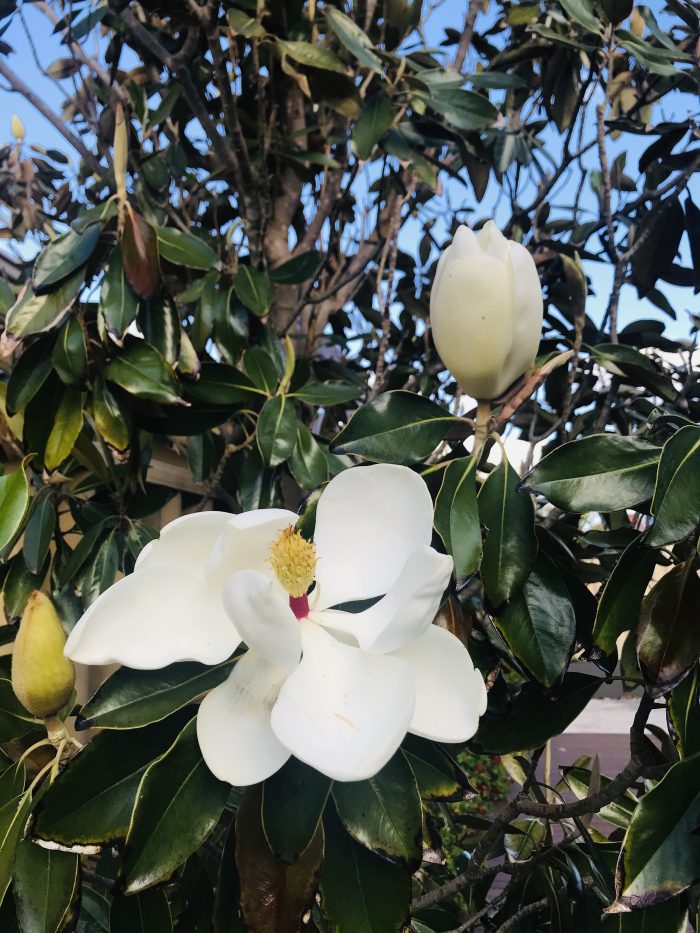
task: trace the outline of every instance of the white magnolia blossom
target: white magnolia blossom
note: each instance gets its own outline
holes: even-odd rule
[[[407,732],[448,743],[465,741],[474,734],[487,701],[484,683],[460,640],[432,623],[452,571],[452,559],[431,548],[432,501],[424,481],[405,466],[376,465],[344,471],[328,484],[318,502],[313,545],[292,529],[298,516],[284,509],[263,509],[241,514],[202,512],[175,519],[139,556],[134,573],[115,583],[91,605],[69,636],[65,654],[75,662],[92,665],[119,663],[135,669],[154,669],[186,659],[214,665],[229,658],[242,640],[249,647],[226,681],[206,695],[198,712],[197,731],[203,757],[216,777],[242,787],[273,775],[292,755],[336,780],[363,780],[377,773],[395,753]],[[354,614],[337,607],[352,601],[377,600]]]
[[[465,393],[480,401],[497,398],[533,364],[540,340],[543,312],[542,292],[534,260],[528,250],[519,243],[506,239],[491,220],[476,234],[465,224],[458,228],[451,244],[443,252],[439,260],[431,292],[430,311],[433,336],[438,353]]]

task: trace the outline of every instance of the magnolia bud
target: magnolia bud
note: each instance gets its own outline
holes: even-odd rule
[[[459,227],[451,244],[440,257],[432,288],[430,305],[432,329],[436,347],[446,367],[450,370],[464,392],[477,399],[489,400],[499,396],[532,365],[539,345],[543,311],[542,293],[534,260],[525,247],[504,237],[490,220],[478,234],[465,225]]]
[[[15,695],[26,709],[37,718],[45,718],[53,715],[67,703],[73,690],[75,675],[73,663],[63,655],[66,637],[50,598],[35,590],[30,597],[21,620],[13,651],[12,666],[12,684]]]
[[[25,134],[25,129],[22,121],[17,114],[13,114],[11,120],[11,135],[19,142],[23,141]]]

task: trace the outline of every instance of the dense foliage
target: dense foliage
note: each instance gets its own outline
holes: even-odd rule
[[[16,2],[0,1],[0,71],[6,113],[13,91],[39,110],[65,138],[63,151],[42,147],[13,120],[13,139],[0,149],[0,201],[6,241],[39,246],[31,262],[9,249],[0,252],[1,394],[0,546],[7,643],[33,590],[44,587],[68,629],[156,533],[147,520],[178,492],[184,508],[250,509],[283,504],[313,524],[314,490],[355,461],[395,462],[421,470],[434,493],[436,542],[455,558],[457,575],[438,621],[463,638],[490,686],[488,710],[470,747],[481,756],[507,755],[519,784],[504,807],[478,815],[478,840],[467,861],[442,857],[438,816],[480,783],[455,750],[412,737],[372,781],[336,785],[294,760],[263,785],[241,791],[216,780],[201,761],[194,731],[195,699],[225,679],[232,662],[209,669],[191,662],[154,672],[117,671],[81,709],[69,703],[63,715],[97,732],[57,775],[42,741],[45,731],[11,693],[9,657],[0,660],[0,928],[4,931],[290,931],[300,927],[344,933],[467,930],[680,930],[696,915],[700,860],[699,630],[700,381],[693,367],[695,317],[684,314],[700,288],[700,210],[690,194],[700,166],[697,114],[700,14],[689,0],[634,7],[631,0],[471,1],[433,41],[430,5],[416,0],[333,2]],[[474,413],[435,352],[428,324],[430,288],[440,250],[459,224],[492,218],[534,255],[545,295],[545,322],[537,365],[494,404],[488,430],[529,442],[525,464],[477,465],[468,453]],[[626,681],[643,686],[625,770],[607,777],[592,758],[569,769],[555,791],[543,786],[536,768],[548,740],[567,728],[621,661]],[[58,114],[30,87],[12,51],[12,32],[28,16],[52,23],[56,55],[42,66],[66,96]],[[650,710],[659,703],[667,710],[669,733],[644,731]]]

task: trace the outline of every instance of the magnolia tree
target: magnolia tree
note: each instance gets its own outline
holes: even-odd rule
[[[573,0],[425,5],[418,0],[338,2],[6,2],[1,3],[0,73],[8,142],[0,151],[2,345],[0,523],[6,655],[0,662],[0,928],[7,932],[386,933],[482,930],[681,931],[697,917],[700,864],[699,620],[700,404],[691,303],[700,286],[700,213],[691,191],[700,160],[697,106],[700,16],[690,0],[635,7],[630,0]],[[556,775],[539,766],[548,748],[606,684],[622,678],[637,697],[627,765],[605,774],[594,749]],[[500,758],[512,785],[508,800],[475,816],[464,808]],[[75,669],[117,664],[92,696],[75,694]],[[150,518],[177,494],[184,514],[158,532]],[[57,143],[47,146],[25,126],[50,124]],[[668,729],[647,723],[654,708],[664,710]]]

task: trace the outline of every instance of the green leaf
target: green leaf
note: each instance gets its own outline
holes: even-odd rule
[[[13,798],[0,808],[0,903],[3,900],[11,883],[17,845],[23,833],[32,804],[32,795],[27,791],[22,797]]]
[[[83,410],[84,394],[78,390],[68,387],[61,398],[46,445],[44,456],[44,462],[47,470],[56,470],[70,454],[83,426]]]
[[[450,424],[457,420],[442,408],[426,398],[407,391],[398,390],[384,393],[357,410],[331,444],[331,451],[338,454],[355,454],[374,461],[410,465],[423,460],[432,453],[443,438]]]
[[[192,719],[184,728],[170,749],[149,767],[141,779],[126,841],[120,874],[126,893],[133,893],[155,885],[167,878],[201,845],[219,821],[230,792],[230,785],[214,777],[202,758],[196,734],[196,719]]]
[[[227,11],[227,15],[230,26],[234,33],[238,33],[248,38],[264,38],[266,34],[264,27],[255,18],[240,10],[232,8]]]
[[[85,269],[81,267],[49,294],[36,295],[29,283],[24,289],[15,303],[6,314],[5,327],[7,333],[17,338],[22,338],[50,330],[57,326],[68,313],[85,284]]]
[[[80,916],[76,930],[80,933],[110,933],[109,917],[110,911],[110,901],[94,888],[82,886],[81,893]]]
[[[284,40],[277,38],[276,43],[281,52],[300,64],[306,66],[344,74],[345,67],[338,57],[329,49],[322,48],[317,45],[307,42]]]
[[[52,286],[57,284],[83,267],[91,256],[99,239],[101,228],[99,224],[93,224],[80,233],[70,230],[46,246],[39,255],[35,263],[32,278],[32,286],[36,295],[40,295],[52,290]]]
[[[361,114],[352,131],[352,143],[357,157],[364,160],[369,158],[376,144],[394,123],[395,114],[390,100],[384,92],[380,91],[364,106]]]
[[[624,829],[628,827],[638,800],[629,790],[622,794],[618,794],[613,801],[600,809],[597,815],[611,823]],[[562,768],[564,778],[567,785],[572,791],[577,799],[583,799],[590,795],[591,771],[577,763],[575,766]],[[600,775],[600,790],[605,790],[610,783],[610,778]]]
[[[111,337],[120,344],[125,332],[136,316],[138,308],[138,299],[125,277],[121,250],[117,247],[110,255],[108,265],[101,283],[99,310],[104,319],[107,330]]]
[[[361,65],[377,72],[382,72],[382,60],[373,51],[374,47],[369,37],[352,19],[340,11],[330,6],[325,6],[324,11],[327,22],[341,43],[348,49]]]
[[[273,291],[269,279],[262,273],[250,266],[240,265],[238,270],[234,284],[236,294],[241,302],[252,312],[259,317],[265,316],[270,310],[273,299]]]
[[[535,819],[522,819],[511,822],[511,826],[518,830],[517,832],[509,832],[504,834],[504,847],[511,862],[525,861],[529,859],[546,843],[547,835],[547,829],[543,821]]]
[[[178,362],[180,351],[180,341],[182,329],[179,312],[173,300],[167,294],[157,300],[141,302],[137,322],[146,342],[155,348],[171,366]]]
[[[280,376],[273,360],[267,352],[261,347],[256,347],[247,348],[243,356],[243,365],[246,373],[254,385],[261,391],[269,395],[273,394],[279,382]]]
[[[29,458],[25,458],[22,462],[13,472],[0,476],[0,551],[5,549],[13,540],[21,529],[28,511],[30,502],[29,485],[24,468]]]
[[[402,744],[403,751],[412,770],[422,799],[441,802],[461,801],[473,796],[467,778],[453,759],[439,746],[433,742],[408,733]]]
[[[498,117],[498,110],[486,97],[470,91],[458,89],[444,89],[427,99],[426,103],[456,127],[461,130],[470,131],[484,128],[495,122]]]
[[[232,662],[228,661],[215,666],[209,666],[194,662],[183,662],[172,664],[162,669],[138,671],[123,667],[112,673],[82,708],[76,723],[78,730],[96,727],[106,729],[137,729],[165,718],[223,682],[231,672]]]
[[[240,886],[235,859],[235,852],[236,842],[234,821],[229,828],[224,845],[215,889],[215,899],[212,917],[213,925],[213,933],[245,933],[239,916]]]
[[[127,897],[115,896],[112,901],[109,917],[109,933],[170,933],[173,928],[170,908],[166,893],[161,889],[151,889]]]
[[[166,404],[175,404],[181,402],[178,393],[178,384],[171,367],[158,351],[141,339],[129,344],[123,353],[113,359],[104,370],[105,379],[115,383],[134,396]]]
[[[696,623],[698,608],[700,604],[700,581],[693,557],[681,564],[677,564],[663,575],[643,601],[637,640],[637,652],[640,668],[647,684],[647,692],[655,698],[667,693],[685,677],[695,664],[700,654],[700,627]]]
[[[608,911],[617,912],[650,907],[676,895],[697,881],[700,876],[700,837],[694,832],[700,824],[700,754],[696,754],[673,765],[659,783],[642,797],[636,809],[623,843],[616,870],[616,901]]]
[[[9,413],[23,411],[24,409],[45,383],[53,368],[52,353],[52,341],[50,337],[36,339],[16,361],[12,369],[7,385],[6,406]]]
[[[200,377],[195,383],[187,385],[186,392],[188,400],[193,400],[212,405],[218,405],[229,408],[249,400],[251,395],[256,393],[256,387],[248,376],[232,366],[222,363],[204,362],[201,368]]]
[[[266,465],[272,467],[279,465],[290,457],[295,448],[297,437],[298,420],[291,403],[282,394],[267,400],[259,415],[256,430],[256,435],[258,447]]]
[[[588,0],[559,0],[560,4],[568,15],[590,32],[600,34],[601,30],[601,25],[593,13],[592,6]]]
[[[0,743],[7,743],[28,733],[37,722],[35,718],[27,711],[16,697],[10,680],[3,677],[0,681]]]
[[[324,821],[326,836],[325,858],[321,880],[321,908],[330,933],[402,933],[408,920],[411,891],[411,875],[405,867],[387,862],[354,841],[346,832],[332,808],[328,808]]]
[[[457,578],[471,575],[478,567],[481,559],[482,549],[481,531],[477,506],[476,483],[476,462],[473,457],[454,459],[444,471],[441,486],[436,500],[434,523],[448,553],[454,558],[454,571]]]
[[[506,754],[540,747],[549,739],[562,733],[584,709],[602,683],[601,679],[580,673],[566,673],[556,697],[550,697],[533,683],[526,683],[513,699],[511,708],[505,714],[488,711],[481,719],[478,731],[471,743],[477,751],[493,754]]]
[[[28,569],[33,573],[38,573],[45,561],[56,525],[56,511],[54,498],[50,495],[44,495],[36,498],[30,517],[25,528],[23,544],[23,556]]]
[[[331,779],[292,757],[282,768],[264,782],[262,794],[261,816],[264,835],[273,854],[278,858],[290,864],[296,862],[317,833],[320,821],[332,784]]]
[[[164,259],[174,264],[189,268],[208,271],[220,267],[219,259],[214,251],[210,246],[197,236],[172,227],[155,227],[159,254]]]
[[[96,551],[87,564],[79,581],[79,586],[84,607],[91,605],[101,593],[114,583],[119,563],[119,548],[116,530],[112,530],[100,544]]]
[[[311,382],[290,394],[312,406],[326,407],[351,401],[357,398],[364,389],[354,384],[336,380],[315,383]]]
[[[18,919],[24,933],[58,933],[70,927],[73,912],[76,908],[79,900],[79,860],[77,855],[64,852],[46,849],[28,840],[22,840],[17,847],[14,871],[13,890]]]
[[[65,767],[51,785],[35,810],[31,832],[34,837],[65,846],[83,846],[111,844],[126,837],[138,786],[148,766],[168,749],[185,722],[196,710],[190,709],[161,723],[142,729],[127,732],[109,731],[98,733]]]
[[[158,249],[158,241],[154,227],[139,214],[129,210],[126,215],[121,245],[124,274],[130,286],[138,297],[150,299],[157,295],[161,286],[161,278]]]
[[[640,613],[642,599],[656,565],[656,552],[643,546],[637,541],[633,541],[626,549],[615,566],[600,595],[592,634],[593,642],[605,655],[610,654],[615,648],[617,639],[623,632],[636,629]]]
[[[275,857],[269,847],[264,834],[261,815],[262,787],[258,785],[248,789],[238,810],[236,821],[236,862],[240,880],[241,896],[240,901],[244,928],[249,933],[296,933],[301,927],[302,917],[311,905],[317,885],[324,852],[324,829],[320,823],[312,839],[296,862],[288,864]]]
[[[422,817],[420,797],[415,777],[403,753],[399,751],[376,775],[368,780],[353,782],[336,782],[333,787],[333,796],[339,817],[349,834],[359,843],[381,857],[407,866],[411,872],[420,864],[422,853]]]
[[[683,427],[664,444],[660,459],[651,510],[654,517],[654,524],[644,540],[649,547],[658,547],[682,540],[694,532],[700,522],[700,427],[690,425]]]
[[[479,519],[486,528],[480,572],[486,594],[492,607],[499,609],[521,589],[533,566],[537,552],[534,505],[530,495],[518,489],[519,476],[504,456],[500,464],[491,472],[479,491],[478,499]]]
[[[93,383],[92,402],[92,410],[96,428],[101,436],[111,446],[120,452],[127,449],[130,439],[129,423],[116,398],[107,385],[101,374],[97,374]]]
[[[269,279],[276,284],[301,284],[315,277],[323,259],[322,255],[317,251],[313,250],[299,254],[281,265],[269,271]]]
[[[677,398],[678,393],[673,384],[671,378],[659,370],[650,359],[636,349],[620,344],[602,344],[591,348],[591,356],[611,373],[620,377],[623,382],[629,385],[646,387],[666,400],[672,402]]]
[[[700,751],[700,704],[698,700],[698,689],[699,671],[697,666],[692,674],[683,680],[671,692],[668,698],[668,722],[675,735],[675,740],[680,757],[684,758]]]
[[[563,445],[546,456],[526,477],[524,488],[539,492],[557,507],[574,512],[617,510],[633,506],[649,498],[653,491],[660,448],[644,439],[610,434],[601,434],[582,438]]]
[[[67,318],[59,333],[53,351],[52,358],[53,364],[61,379],[66,385],[73,385],[82,381],[87,373],[87,353],[84,333],[80,320],[75,316]]]
[[[306,426],[299,422],[297,428],[297,435],[296,444],[289,460],[289,468],[296,482],[304,489],[315,489],[328,479],[328,464],[322,449]]]

